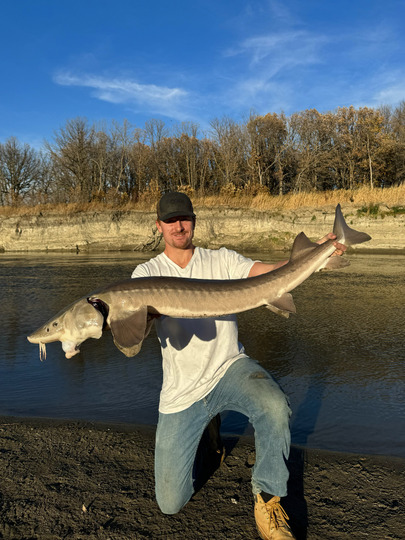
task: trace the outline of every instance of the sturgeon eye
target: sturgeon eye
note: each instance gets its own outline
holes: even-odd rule
[[[48,332],[49,332],[49,327],[45,330]]]
[[[54,327],[58,326],[58,324],[59,323],[55,322],[53,324]]]

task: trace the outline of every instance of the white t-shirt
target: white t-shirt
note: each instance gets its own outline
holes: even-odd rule
[[[163,366],[163,382],[160,398],[159,411],[166,414],[182,411],[207,395],[215,386],[232,363],[245,355],[244,348],[238,341],[238,330],[236,316],[230,315],[217,318],[194,319],[176,318],[161,316],[156,321],[157,334],[162,348]],[[191,260],[183,270],[163,253],[145,263],[138,265],[132,274],[132,278],[152,276],[170,276],[199,279],[238,279],[247,277],[254,261],[228,249],[210,250],[196,247]]]

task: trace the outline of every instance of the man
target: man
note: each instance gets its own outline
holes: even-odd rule
[[[286,397],[276,382],[255,360],[249,358],[238,339],[236,315],[210,319],[178,319],[162,316],[156,320],[157,333],[162,348],[163,366],[163,383],[160,399],[155,454],[155,480],[157,501],[163,513],[175,514],[189,501],[195,489],[193,470],[199,442],[206,427],[223,410],[234,410],[247,416],[255,431],[256,459],[252,474],[252,489],[255,500],[254,516],[261,539],[270,540],[294,539],[293,534],[287,522],[288,518],[280,503],[280,498],[287,494],[288,471],[286,466],[290,445],[289,417],[291,412]],[[287,262],[268,264],[254,261],[228,249],[210,250],[194,246],[193,238],[196,219],[190,199],[184,193],[172,192],[162,196],[157,207],[157,227],[166,242],[164,252],[133,270],[132,277],[163,276],[203,279],[230,279],[247,278],[271,271]],[[336,243],[337,254],[342,254],[346,247]],[[335,237],[330,234],[319,242]]]

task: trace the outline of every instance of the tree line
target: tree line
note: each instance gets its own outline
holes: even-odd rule
[[[45,142],[41,150],[37,150],[13,137],[0,144],[0,205],[105,201],[136,201],[149,190],[189,189],[202,195],[245,190],[254,193],[262,190],[275,195],[282,195],[291,192],[351,189],[366,185],[372,188],[398,185],[405,181],[405,100],[396,107],[363,108],[343,107],[322,114],[314,108],[289,115],[272,113],[264,115],[252,114],[244,122],[237,122],[228,117],[212,119],[209,132],[201,134],[198,124],[184,122],[169,129],[162,120],[151,119],[141,129],[128,123],[91,124],[84,118],[71,119],[55,133],[52,140]]]

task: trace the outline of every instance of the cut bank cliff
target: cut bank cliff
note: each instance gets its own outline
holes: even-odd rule
[[[63,215],[50,212],[30,215],[0,217],[0,252],[89,251],[149,251],[163,247],[154,223],[155,213],[136,210],[126,211],[106,211],[96,212],[79,212]],[[290,250],[293,238],[303,230],[311,239],[317,239],[332,230],[334,215],[334,206],[320,208],[304,208],[293,210],[261,211],[249,209],[217,208],[196,208],[197,220],[195,243],[203,247],[216,248],[223,246],[239,250],[251,251],[266,250]],[[392,213],[389,208],[381,209],[377,216],[360,212],[358,208],[353,206],[343,206],[343,212],[346,220],[350,227],[366,232],[373,238],[367,245],[356,247],[357,250],[398,250],[405,251],[405,215]]]

